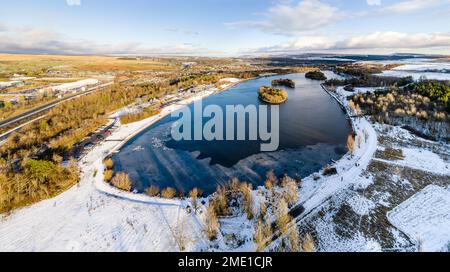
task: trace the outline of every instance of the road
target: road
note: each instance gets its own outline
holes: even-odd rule
[[[14,117],[5,120],[0,122],[0,129],[6,128],[10,126],[21,122],[30,118],[35,117],[38,115],[48,111],[62,103],[82,96],[87,95],[100,89],[106,88],[107,87],[113,85],[113,82],[108,82],[91,88],[84,92],[72,95],[52,102],[34,109]],[[0,135],[0,140],[3,139],[19,129],[24,126],[18,126],[13,128],[4,134]],[[34,120],[30,121],[33,122]]]

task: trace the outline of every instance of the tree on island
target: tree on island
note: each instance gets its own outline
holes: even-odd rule
[[[294,81],[290,79],[277,79],[272,81],[272,86],[285,86],[291,88],[295,88],[296,85]]]
[[[327,78],[323,72],[319,71],[312,71],[305,74],[305,76],[306,78],[314,80],[318,80],[323,81],[327,80]]]
[[[281,104],[287,101],[288,99],[288,93],[284,90],[274,88],[265,86],[262,86],[259,91],[259,98],[263,101],[270,104]]]

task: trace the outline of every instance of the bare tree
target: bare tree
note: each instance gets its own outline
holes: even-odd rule
[[[188,237],[186,233],[186,223],[185,219],[182,219],[180,223],[179,219],[173,233],[174,237],[175,240],[178,246],[180,251],[182,252],[186,251],[186,249],[188,241]]]
[[[128,174],[127,174],[123,172],[118,172],[111,181],[111,184],[115,187],[121,190],[128,191],[128,192],[131,191],[132,187],[132,184]]]
[[[347,141],[347,147],[351,155],[353,156],[355,151],[355,142],[354,137],[353,135],[349,135]]]
[[[270,243],[273,235],[272,228],[270,223],[265,222],[264,224],[262,220],[259,220],[256,225],[255,227],[254,236],[254,241],[256,245],[256,251],[259,252],[263,252],[267,247]]]
[[[206,213],[206,227],[205,231],[207,235],[208,239],[212,241],[216,239],[217,237],[220,226],[217,216],[214,206],[210,205],[209,206]]]
[[[264,219],[267,213],[267,205],[262,201],[261,201],[259,206],[260,208],[259,217],[262,221]]]
[[[311,253],[316,251],[315,244],[314,240],[310,234],[307,234],[303,242],[303,252],[306,252]]]
[[[189,196],[191,200],[192,208],[193,206],[194,213],[197,213],[198,207],[198,197],[202,194],[200,190],[198,188],[194,188],[194,189],[190,191]]]
[[[284,190],[284,197],[289,206],[292,206],[298,203],[299,199],[299,195],[298,188],[297,184],[295,180],[287,176],[285,177],[284,177],[282,181],[282,185]]]
[[[164,198],[168,199],[172,199],[176,197],[177,193],[176,189],[169,187],[165,189],[161,192],[161,196]]]
[[[271,171],[267,173],[267,178],[265,184],[266,189],[270,190],[275,186],[278,184],[278,179],[275,175],[273,171]]]
[[[228,204],[226,191],[227,190],[223,187],[218,186],[216,193],[211,203],[210,202],[210,206],[214,207],[216,215],[223,216],[227,215],[229,210],[228,209]]]
[[[256,224],[254,231],[254,241],[256,245],[256,252],[262,252],[266,247],[265,239],[263,229],[263,223],[260,219]]]
[[[107,158],[104,162],[104,165],[106,169],[112,169],[114,165],[114,163],[112,159],[110,157],[108,160]]]
[[[254,218],[254,204],[252,192],[252,185],[247,183],[241,183],[240,186],[240,190],[242,194],[243,198],[243,206],[245,213],[246,211],[247,217],[250,221],[251,220]]]
[[[151,197],[154,197],[159,195],[160,191],[159,187],[153,185],[151,186],[145,190],[146,194]]]
[[[364,128],[364,136],[365,142],[366,144],[369,138],[369,133],[366,128],[365,130]]]
[[[288,205],[285,200],[284,198],[281,198],[278,203],[276,211],[276,222],[278,229],[281,232],[282,236],[286,234],[288,230],[288,226],[291,219],[288,213],[289,212]]]
[[[418,241],[417,242],[417,252],[425,252],[423,245],[423,239],[419,237]]]
[[[292,252],[299,252],[301,251],[299,233],[298,226],[296,225],[290,228],[288,236],[289,246],[289,251]]]
[[[112,170],[106,170],[104,173],[104,181],[108,183],[110,182],[113,177],[113,175],[114,175]]]

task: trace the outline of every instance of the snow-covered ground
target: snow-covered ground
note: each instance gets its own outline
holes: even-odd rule
[[[423,59],[423,60],[404,61],[401,65],[390,70],[384,71],[381,75],[385,76],[402,77],[412,76],[414,80],[419,80],[422,76],[428,79],[439,80],[450,80],[450,62],[440,62]]]
[[[401,230],[421,245],[421,250],[426,251],[448,251],[450,246],[450,191],[438,186],[430,185],[388,213],[388,219],[394,226]]]
[[[322,176],[320,180],[315,180],[316,174],[303,180],[302,187],[300,191],[301,203],[304,206],[307,213],[317,207],[326,200],[333,195],[344,189],[359,183],[363,172],[367,167],[371,161],[377,149],[377,134],[369,122],[363,118],[354,119],[354,128],[358,135],[355,142],[356,148],[353,156],[347,155],[339,161],[333,166],[337,169],[338,175],[327,177]],[[358,139],[360,135],[364,142],[358,148]]]
[[[82,175],[79,185],[56,197],[16,211],[10,215],[4,216],[0,222],[0,251],[178,251],[182,249],[189,251],[195,251],[207,248],[209,243],[205,240],[202,214],[198,215],[187,214],[185,207],[189,204],[182,200],[166,200],[122,192],[103,182],[103,158],[120,148],[123,144],[141,131],[165,116],[196,100],[214,93],[212,89],[178,103],[168,106],[159,115],[132,124],[119,126],[107,140],[94,148],[80,163]],[[324,176],[318,173],[304,179],[299,193],[300,203],[305,209],[298,221],[300,226],[311,217],[316,216],[323,207],[331,205],[339,210],[332,210],[315,222],[314,231],[321,250],[334,251],[383,251],[380,240],[364,235],[365,228],[360,228],[349,237],[343,238],[339,236],[336,220],[341,205],[346,205],[358,218],[350,224],[363,226],[362,218],[371,218],[375,209],[385,208],[395,209],[389,214],[389,219],[395,227],[388,228],[396,238],[395,244],[400,248],[407,243],[401,234],[402,231],[414,239],[418,238],[422,239],[426,250],[441,250],[449,240],[444,232],[445,226],[435,233],[426,223],[449,224],[439,219],[448,220],[448,194],[433,187],[414,197],[397,207],[390,207],[391,192],[375,192],[373,196],[359,193],[375,183],[374,177],[367,173],[368,166],[373,162],[376,151],[381,149],[378,140],[377,130],[382,125],[373,125],[367,119],[354,117],[351,122],[357,135],[355,143],[356,148],[353,156],[347,155],[333,165],[339,173],[333,176]],[[427,149],[402,148],[406,160],[385,162],[390,164],[429,171],[434,174],[449,175],[449,163]],[[237,249],[241,251],[254,250],[251,240],[252,227],[244,217],[222,220],[222,235],[238,233],[249,242]],[[345,108],[352,115],[348,106],[347,97],[355,94],[338,88],[336,93],[331,93]],[[399,137],[412,140],[412,137],[406,130],[396,129]],[[432,211],[429,216],[410,221],[415,217],[422,217],[428,208]],[[443,199],[444,205],[437,205],[434,198]],[[223,244],[216,250],[226,250],[231,247]],[[357,90],[357,92],[375,91],[375,88]],[[424,208],[415,210],[417,205]],[[358,142],[360,136],[362,140],[360,146]],[[428,218],[431,222],[422,222]],[[420,229],[419,224],[426,224]]]
[[[81,161],[82,177],[79,185],[57,197],[14,212],[10,215],[3,218],[0,224],[0,251],[177,251],[181,248],[179,236],[185,237],[186,250],[198,250],[205,244],[201,217],[188,214],[185,209],[187,202],[179,200],[165,200],[122,192],[103,182],[103,158],[120,148],[122,144],[164,116],[200,98],[211,94],[211,92],[205,92],[180,103],[169,106],[158,115],[139,122],[121,126],[115,130],[108,139],[93,150]],[[354,121],[354,128],[366,141],[356,150],[354,156],[347,156],[334,165],[341,174],[331,177],[323,177],[318,182],[312,176],[304,180],[300,194],[307,213],[319,206],[329,197],[358,182],[357,178],[368,165],[377,147],[377,140],[375,131],[367,120],[361,118]],[[239,250],[253,250],[252,245],[247,245]],[[251,226],[247,226],[247,234],[251,233]],[[347,100],[341,99],[345,105]],[[343,98],[345,94],[338,93]]]
[[[431,80],[450,80],[450,73],[432,72],[411,71],[393,70],[387,70],[389,71],[385,71],[381,74],[377,74],[379,75],[391,77],[407,77],[411,76],[415,81],[419,80],[423,78]]]
[[[413,64],[411,63],[399,66],[392,69],[392,70],[405,71],[430,71],[443,72],[450,71],[450,63],[446,63],[428,62],[418,63]]]
[[[303,180],[299,194],[301,203],[305,209],[299,223],[301,227],[303,221],[308,219],[310,214],[314,214],[315,210],[319,210],[331,198],[340,194],[344,191],[350,188],[367,187],[372,181],[363,176],[377,149],[377,135],[373,127],[369,121],[364,118],[352,118],[353,128],[357,135],[355,142],[355,151],[353,155],[348,154],[333,165],[338,171],[337,175],[327,177],[319,174],[315,174]],[[323,220],[315,226],[315,232],[321,248],[330,251],[381,251],[379,244],[375,241],[367,239],[360,234],[356,234],[350,239],[338,239],[332,224],[328,224]],[[374,205],[370,200],[361,197],[355,196],[347,201],[361,215],[369,213],[370,208]],[[334,97],[345,107],[350,116],[354,114],[348,106],[347,97],[355,94],[347,91],[342,88],[338,88],[336,93],[329,93]],[[361,145],[358,144],[358,137],[361,137],[362,141]],[[371,89],[365,89],[361,92],[374,91]],[[332,214],[326,215],[331,218]]]
[[[16,211],[11,214],[2,217],[0,223],[0,251],[180,251],[184,246],[186,250],[196,250],[196,247],[202,244],[203,236],[203,227],[201,217],[186,213],[186,201],[178,200],[166,200],[148,197],[144,195],[136,195],[120,191],[103,182],[103,158],[119,147],[126,141],[147,127],[169,114],[195,101],[211,94],[213,91],[206,91],[177,104],[166,107],[159,115],[134,123],[118,127],[107,140],[96,147],[80,162],[82,173],[81,180],[78,185],[56,197]]]
[[[238,83],[243,80],[236,78],[224,78],[219,81],[220,82],[225,82],[234,83]]]
[[[309,232],[314,233],[320,250],[337,252],[346,251],[410,251],[415,249],[414,241],[410,241],[404,233],[412,236],[405,228],[390,225],[386,217],[387,212],[394,208],[399,204],[398,200],[412,194],[424,184],[431,183],[434,178],[429,178],[422,181],[421,176],[416,176],[407,169],[414,169],[431,177],[436,177],[436,181],[440,181],[450,186],[450,181],[445,182],[445,177],[450,175],[450,163],[441,156],[426,149],[411,145],[414,142],[424,142],[435,147],[436,143],[420,139],[401,128],[378,124],[374,125],[362,118],[353,118],[354,128],[360,136],[362,131],[369,136],[357,150],[353,158],[346,156],[334,165],[338,170],[338,175],[330,177],[324,177],[317,174],[304,180],[300,193],[300,199],[306,210],[302,215],[298,223],[303,234]],[[378,150],[384,150],[383,146],[377,142],[377,135],[382,131],[379,135],[392,137],[406,143],[406,147],[394,145],[394,147],[403,150],[404,160],[392,161],[374,159],[374,153]],[[346,97],[362,92],[373,92],[375,88],[360,88],[352,92],[347,92],[342,88],[338,88],[336,94],[332,93],[343,105],[348,106]],[[426,248],[431,251],[441,250],[447,240],[443,239],[440,232],[434,233],[431,228],[426,237],[432,244],[435,239],[442,241],[433,248]],[[411,209],[409,216],[418,218],[423,216],[423,211]],[[381,162],[384,166],[379,169],[373,163]],[[380,170],[391,165],[393,169]],[[447,212],[440,209],[436,214]],[[320,180],[314,180],[314,176],[319,176]],[[448,150],[448,146],[444,146],[442,150]],[[399,173],[405,171],[406,176]],[[448,227],[450,222],[446,221]]]
[[[450,164],[446,162],[438,155],[434,153],[429,150],[416,148],[402,148],[404,159],[395,161],[390,161],[379,159],[375,159],[377,160],[404,167],[407,167],[424,171],[428,171],[433,173],[450,176]]]

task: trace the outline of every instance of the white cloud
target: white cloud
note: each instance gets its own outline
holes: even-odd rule
[[[418,48],[443,47],[450,47],[450,33],[417,33],[413,34],[396,32],[376,32],[371,34],[358,36],[350,38],[336,44],[337,48],[341,47],[345,49],[367,49],[378,48],[382,49],[387,48],[391,49],[402,48],[407,48],[411,49]]]
[[[420,11],[430,8],[439,6],[450,2],[449,0],[406,0],[389,6],[384,9],[386,11],[397,13],[406,13]]]
[[[191,30],[184,30],[177,28],[166,28],[165,31],[176,33],[180,33],[190,36],[196,36],[200,35],[200,32]]]
[[[82,0],[66,0],[67,5],[72,6],[80,6],[82,4],[81,1]]]
[[[6,25],[0,22],[0,32],[6,32],[8,28],[7,27]]]
[[[367,4],[371,6],[380,6],[381,4],[381,0],[366,0]]]
[[[106,54],[117,55],[126,54],[145,55],[158,54],[187,55],[201,54],[204,55],[223,52],[214,52],[201,47],[196,44],[183,43],[161,47],[147,47],[139,43],[111,44],[102,44],[87,40],[79,39],[73,39],[64,35],[31,27],[22,27],[13,29],[5,29],[5,31],[0,31],[0,53],[7,53],[45,54],[89,55],[101,55]]]
[[[242,27],[257,28],[266,32],[285,35],[293,35],[308,31],[315,30],[329,25],[343,17],[343,13],[337,8],[319,0],[303,0],[293,5],[289,4],[290,1],[283,1],[272,7],[264,14],[266,20],[258,21],[245,21],[230,23],[226,24],[235,27]]]
[[[417,33],[413,34],[397,32],[376,32],[369,34],[356,36],[339,39],[329,37],[321,36],[304,37],[300,39],[276,46],[268,47],[252,50],[246,53],[297,53],[311,51],[363,51],[367,52],[377,50],[387,50],[391,51],[425,49],[440,48],[450,54],[450,33]]]

